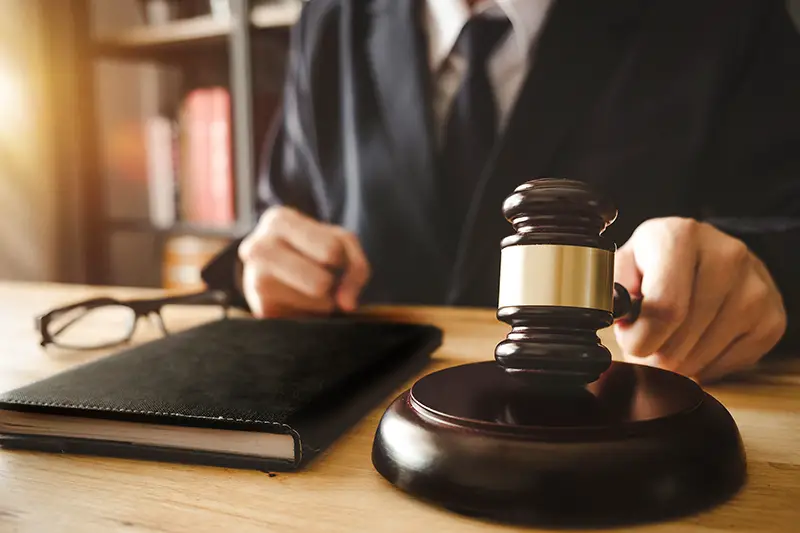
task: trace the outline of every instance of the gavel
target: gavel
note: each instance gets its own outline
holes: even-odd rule
[[[503,213],[516,232],[501,241],[501,263],[497,318],[513,326],[507,337],[495,349],[496,362],[507,372],[524,378],[533,384],[551,387],[588,384],[598,379],[611,365],[611,352],[598,340],[597,331],[611,325],[614,320],[635,321],[640,311],[642,299],[632,299],[625,287],[613,281],[616,244],[602,234],[617,217],[617,211],[610,202],[579,181],[549,178],[531,181],[520,185],[504,202]]]

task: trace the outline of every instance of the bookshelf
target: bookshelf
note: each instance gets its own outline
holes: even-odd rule
[[[167,54],[182,50],[187,51],[200,46],[224,44],[230,37],[235,26],[234,21],[209,15],[202,15],[155,25],[133,27],[113,35],[102,35],[95,39],[95,52],[101,56],[140,59],[163,57]],[[249,12],[249,24],[253,30],[287,29],[298,19],[303,1],[289,1],[256,5]]]
[[[134,27],[126,30],[117,35],[101,36],[95,40],[97,47],[97,53],[109,55],[120,55],[133,54],[139,57],[144,57],[173,49],[177,47],[188,46],[210,42],[222,42],[230,35],[231,26],[229,22],[209,15],[204,15],[151,26]]]
[[[163,5],[169,5],[176,11],[169,19],[157,22],[145,21],[109,28],[94,27],[93,3],[107,0],[71,0],[75,29],[75,48],[82,64],[78,68],[78,93],[84,95],[80,100],[81,132],[83,243],[85,251],[86,283],[102,285],[126,283],[114,274],[115,251],[126,246],[112,243],[119,235],[139,235],[151,242],[155,255],[149,260],[142,260],[161,287],[167,285],[166,265],[177,261],[168,250],[209,248],[210,243],[221,244],[244,235],[255,223],[254,190],[260,145],[268,127],[267,111],[278,99],[267,105],[260,97],[261,86],[280,88],[290,29],[301,13],[303,0],[227,0],[227,15],[212,13],[209,0],[160,0]],[[97,89],[97,64],[109,62],[114,65],[146,65],[155,69],[139,78],[151,96],[171,103],[154,105],[161,109],[171,109],[170,121],[183,137],[188,127],[182,120],[189,114],[187,101],[193,93],[206,93],[208,88],[224,89],[226,96],[228,152],[224,167],[230,175],[229,213],[210,221],[184,216],[182,204],[189,195],[184,182],[197,179],[197,165],[179,169],[181,184],[176,183],[176,194],[183,195],[176,203],[173,219],[157,223],[146,213],[113,213],[109,206],[110,184],[100,148],[108,139],[99,126],[103,109],[100,98],[111,99],[104,109],[113,108],[115,95]],[[155,192],[150,182],[149,203],[169,204],[170,191]],[[152,173],[144,162],[136,175]],[[178,150],[186,150],[188,142],[181,137]],[[137,3],[141,9],[148,0],[122,0]],[[131,194],[117,192],[124,203]],[[173,155],[183,166],[186,157]],[[164,135],[156,146],[165,148]],[[158,69],[168,69],[172,76],[166,76]],[[191,5],[189,14],[178,11]],[[194,147],[194,156],[201,152],[202,147]],[[214,202],[206,199],[206,209]]]

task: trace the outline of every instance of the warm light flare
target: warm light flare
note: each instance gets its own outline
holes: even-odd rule
[[[17,131],[22,127],[27,108],[27,103],[21,74],[16,70],[6,61],[0,58],[0,132],[3,136],[10,135]]]

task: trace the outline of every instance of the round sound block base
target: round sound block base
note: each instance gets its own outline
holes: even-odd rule
[[[543,390],[505,373],[494,361],[447,368],[422,378],[392,403],[382,418],[374,440],[372,460],[376,470],[390,482],[411,495],[459,513],[496,521],[546,526],[597,527],[662,520],[690,514],[722,502],[734,495],[746,479],[746,460],[739,431],[727,410],[694,382],[680,375],[648,367],[615,362],[597,381],[585,387],[566,390]]]

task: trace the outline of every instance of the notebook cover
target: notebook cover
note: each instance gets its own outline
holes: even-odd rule
[[[338,437],[426,366],[432,352],[441,344],[442,332],[434,326],[333,317],[301,320],[274,320],[229,319],[200,326],[133,348],[0,395],[0,408],[131,421],[293,434],[297,460],[263,459],[229,454],[60,437],[0,435],[0,447],[154,460],[228,467],[280,471],[300,469],[326,449]]]

